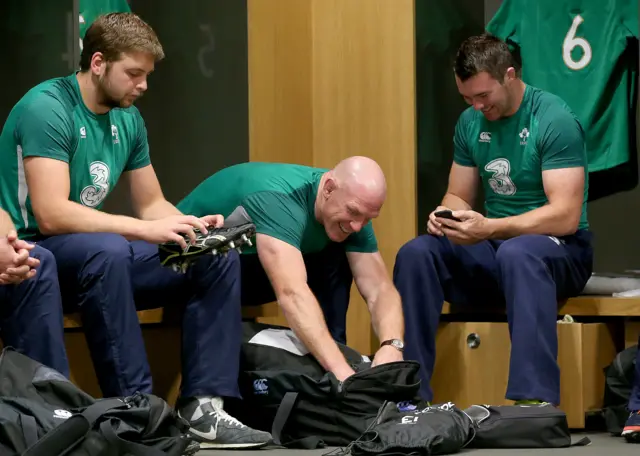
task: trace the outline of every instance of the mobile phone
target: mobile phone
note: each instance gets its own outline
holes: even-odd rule
[[[461,220],[453,216],[451,210],[441,210],[434,213],[436,217],[444,218],[460,222]]]

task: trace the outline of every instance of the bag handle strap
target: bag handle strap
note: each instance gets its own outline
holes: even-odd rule
[[[33,416],[21,414],[20,417],[20,422],[22,431],[26,446],[28,448],[33,445],[37,442],[38,438],[37,422]]]
[[[64,422],[46,434],[39,440],[29,446],[22,456],[53,456],[62,454],[75,445],[87,434],[98,418],[108,411],[115,408],[128,407],[128,405],[119,399],[115,398],[110,398],[96,402],[80,413],[75,414],[69,418]]]
[[[288,448],[309,449],[323,448],[326,446],[322,440],[314,436],[310,436],[295,440],[288,441],[287,443],[283,443],[282,440],[283,431],[289,419],[298,397],[298,393],[294,392],[287,392],[285,395],[278,408],[272,426],[272,432],[271,432],[274,444]]]
[[[575,442],[573,442],[569,445],[572,446],[587,446],[591,444],[592,443],[589,437],[583,437],[583,438]]]

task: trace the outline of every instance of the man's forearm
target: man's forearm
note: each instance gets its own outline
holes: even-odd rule
[[[105,213],[71,201],[65,201],[49,209],[38,219],[39,229],[44,235],[53,235],[75,233],[81,233],[104,232],[120,234],[130,239],[139,239],[143,228],[143,221],[130,217]]]
[[[305,285],[299,292],[292,293],[278,298],[284,314],[292,330],[316,359],[327,371],[336,372],[349,367],[344,356],[333,339],[326,325],[323,313],[315,297],[309,288]]]
[[[472,209],[471,205],[465,201],[461,198],[455,195],[450,193],[446,193],[442,201],[441,205],[447,207],[453,211],[458,210],[468,210]]]
[[[0,209],[0,237],[7,236],[10,231],[15,230],[15,226],[8,213],[2,209]]]
[[[146,207],[140,210],[138,214],[139,218],[143,220],[156,220],[164,218],[175,215],[183,215],[175,206],[165,199],[163,198]]]
[[[490,238],[495,239],[507,239],[527,234],[537,234],[557,236],[562,236],[573,234],[577,229],[580,217],[580,213],[570,214],[569,210],[565,208],[557,208],[549,204],[520,215],[502,218],[492,219],[487,219],[489,224]]]
[[[395,287],[390,283],[382,288],[376,296],[375,300],[367,303],[372,317],[372,326],[378,338],[381,342],[389,339],[404,339],[404,320],[400,296]]]

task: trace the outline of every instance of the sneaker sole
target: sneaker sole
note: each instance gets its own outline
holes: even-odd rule
[[[207,442],[200,442],[200,449],[224,449],[231,450],[236,449],[240,450],[249,448],[256,449],[262,448],[270,444],[271,442],[256,443],[238,444],[230,444]]]
[[[636,426],[625,429],[621,434],[621,436],[625,438],[628,442],[633,443],[640,443],[640,427]]]

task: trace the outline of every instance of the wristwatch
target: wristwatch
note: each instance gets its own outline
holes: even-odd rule
[[[380,345],[380,347],[387,345],[391,345],[392,346],[401,352],[403,352],[404,348],[404,344],[402,340],[398,339],[391,339],[383,341]]]

